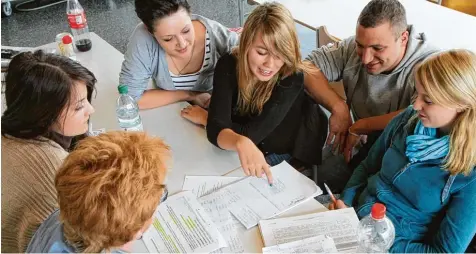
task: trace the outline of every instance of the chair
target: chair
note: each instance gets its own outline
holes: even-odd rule
[[[239,16],[239,25],[242,26],[244,25],[245,19],[250,13],[243,13],[245,8],[244,5],[245,1],[246,1],[248,5],[257,5],[258,3],[252,0],[238,0]]]

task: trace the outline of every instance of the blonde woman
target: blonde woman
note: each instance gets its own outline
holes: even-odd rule
[[[276,3],[267,3],[257,7],[248,18],[244,26],[239,45],[231,54],[224,55],[217,63],[214,79],[214,88],[208,116],[206,111],[197,107],[188,107],[183,110],[182,115],[194,122],[207,126],[207,135],[210,142],[221,148],[238,152],[241,164],[246,174],[259,177],[265,172],[271,184],[272,178],[269,167],[285,160],[295,159],[306,163],[315,164],[319,163],[319,152],[323,145],[327,131],[327,120],[317,106],[315,111],[307,110],[311,101],[304,92],[304,72],[313,72],[302,63],[298,41],[292,16],[286,8]],[[320,120],[320,124],[308,126],[302,123],[309,117]],[[315,112],[310,117],[307,112]],[[310,149],[297,149],[305,147]]]
[[[476,232],[476,127],[476,54],[467,50],[451,50],[431,56],[418,66],[415,73],[417,97],[413,105],[394,119],[371,149],[368,156],[354,172],[343,193],[342,200],[337,201],[337,208],[354,205],[360,218],[369,214],[372,204],[379,202],[387,206],[387,214],[395,225],[396,237],[391,252],[410,252],[414,253],[431,252],[459,253],[464,252]]]

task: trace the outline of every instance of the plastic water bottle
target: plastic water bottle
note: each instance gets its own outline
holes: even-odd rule
[[[143,128],[138,106],[134,99],[128,94],[128,87],[124,85],[119,85],[118,90],[120,94],[119,98],[117,99],[116,108],[116,113],[118,120],[120,128],[126,131],[143,131]]]
[[[393,224],[390,219],[386,215],[386,208],[383,204],[379,203],[375,203],[372,207],[371,214],[367,216],[360,220],[359,225],[357,230],[359,247],[356,253],[386,253],[390,249],[393,244],[395,237],[395,229]]]
[[[67,14],[68,22],[72,32],[74,40],[75,45],[78,50],[82,52],[89,51],[92,46],[92,42],[90,38],[89,30],[84,10],[78,0],[68,0],[67,3],[67,11],[66,9]]]

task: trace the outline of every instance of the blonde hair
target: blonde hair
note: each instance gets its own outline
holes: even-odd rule
[[[55,181],[60,209],[60,219],[63,224],[65,237],[68,243],[81,252],[99,252],[103,250],[109,251],[113,248],[119,247],[132,240],[151,218],[160,201],[164,188],[163,184],[166,173],[166,161],[169,157],[169,147],[159,138],[152,137],[140,132],[120,132],[116,131],[86,138],[79,143],[77,147],[66,159],[57,174]]]
[[[281,4],[274,2],[260,5],[254,9],[245,22],[240,39],[239,46],[233,49],[233,54],[238,58],[237,71],[239,96],[238,94],[238,111],[242,114],[260,114],[264,105],[269,99],[275,86],[281,78],[296,72],[302,71],[311,72],[312,68],[310,63],[305,64],[302,62],[299,42],[295,28],[295,24],[291,13]],[[250,70],[248,63],[248,53],[255,38],[259,34],[261,34],[263,42],[272,55],[278,56],[285,62],[282,68],[269,81],[263,82],[259,81]],[[272,48],[276,52],[271,52]]]
[[[451,50],[435,54],[429,57],[418,66],[416,70],[416,79],[423,87],[432,101],[437,104],[462,111],[456,118],[450,133],[450,146],[449,153],[446,158],[444,168],[452,174],[462,173],[468,175],[476,165],[476,58],[476,54],[468,50]]]

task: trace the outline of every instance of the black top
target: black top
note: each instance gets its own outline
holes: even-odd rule
[[[224,129],[228,128],[241,135],[243,135],[251,139],[265,155],[269,153],[283,154],[287,153],[291,154],[295,144],[295,139],[299,128],[301,124],[301,119],[303,115],[303,102],[305,97],[303,73],[295,73],[281,80],[274,88],[271,96],[264,106],[261,114],[249,115],[244,116],[239,113],[237,108],[238,88],[236,71],[237,60],[232,54],[228,54],[221,57],[217,63],[214,73],[213,90],[209,111],[207,126],[207,136],[210,142],[217,146],[217,138],[219,133]]]

